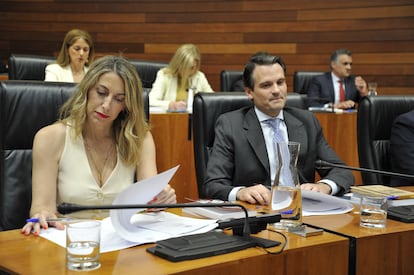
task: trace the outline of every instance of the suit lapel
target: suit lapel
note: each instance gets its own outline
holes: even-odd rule
[[[299,154],[301,154],[301,152],[307,152],[308,150],[307,146],[308,142],[306,135],[302,134],[307,132],[304,128],[304,124],[285,109],[284,114],[285,123],[287,127],[289,141],[293,141],[298,142],[302,145],[301,146]]]
[[[265,168],[270,175],[270,169],[266,146],[261,127],[253,108],[249,108],[251,109],[246,113],[245,119],[243,123],[243,128],[246,132],[246,136],[248,141],[260,162]]]

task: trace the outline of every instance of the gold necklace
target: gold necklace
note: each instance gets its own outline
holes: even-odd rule
[[[115,146],[111,143],[110,151],[109,149],[108,152],[105,158],[101,169],[99,169],[96,161],[93,155],[93,153],[94,151],[96,155],[99,155],[97,151],[92,147],[91,147],[85,139],[85,143],[87,150],[87,152],[89,152],[90,159],[92,163],[92,164],[96,171],[98,175],[98,180],[99,186],[102,186],[103,184],[103,175],[102,175],[107,165],[109,159],[113,152]]]

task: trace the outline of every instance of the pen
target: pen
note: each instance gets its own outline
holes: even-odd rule
[[[409,199],[413,199],[414,197],[414,195],[401,195],[399,196],[391,196],[387,197],[387,199],[396,200]]]
[[[286,210],[279,213],[283,215],[293,214],[293,209],[289,209],[291,210]]]
[[[47,221],[45,222],[63,222],[70,221],[73,219],[65,218],[50,218],[45,220]],[[37,223],[39,222],[39,218],[30,218],[25,220],[27,221],[25,222],[30,222]]]

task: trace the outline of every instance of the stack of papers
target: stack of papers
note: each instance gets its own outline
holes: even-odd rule
[[[305,190],[301,190],[302,196],[302,200],[303,216],[322,215],[343,214],[352,211],[354,207],[349,201],[331,195],[327,195],[322,193]]]
[[[242,208],[233,206],[225,206],[221,207],[201,207],[183,208],[183,212],[186,213],[203,217],[222,221],[232,219],[245,218],[246,215]],[[225,201],[217,200],[200,200],[196,202],[199,203],[226,203]],[[257,215],[257,211],[253,210],[247,210],[249,217]]]
[[[141,209],[123,209],[119,210],[110,210],[110,217],[101,221],[101,245],[100,249],[101,253],[117,250],[146,243],[150,243],[174,237],[207,232],[217,227],[216,220],[199,219],[184,217],[163,211],[159,212],[137,213]],[[133,184],[127,188],[116,197],[113,204],[145,204],[162,191],[178,168],[178,166],[169,170],[154,177]],[[66,247],[66,235],[64,230],[58,230],[53,228],[41,231],[40,236],[45,238],[63,247]]]

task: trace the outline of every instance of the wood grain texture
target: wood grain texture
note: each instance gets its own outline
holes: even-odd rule
[[[317,0],[313,1],[293,0],[281,3],[275,0],[233,0],[229,1],[213,0],[122,0],[118,1],[102,0],[71,1],[67,0],[4,0],[0,6],[0,59],[5,62],[12,53],[54,56],[58,52],[65,33],[75,27],[88,30],[94,38],[98,55],[113,54],[122,54],[127,57],[167,62],[177,47],[184,43],[193,43],[199,46],[203,55],[201,68],[206,74],[213,89],[218,90],[220,86],[219,73],[225,69],[243,69],[248,57],[255,52],[261,50],[282,56],[287,64],[287,81],[291,92],[293,72],[301,70],[329,71],[328,60],[331,52],[338,48],[349,48],[353,53],[354,73],[364,76],[368,81],[377,81],[380,93],[395,94],[411,94],[414,88],[414,4],[412,0],[355,0],[345,1]]]

